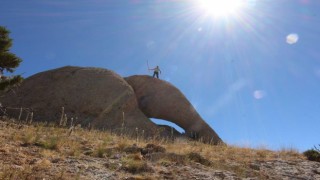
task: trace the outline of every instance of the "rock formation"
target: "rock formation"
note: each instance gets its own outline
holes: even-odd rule
[[[137,75],[125,78],[125,79],[131,86],[134,90],[138,101],[139,107],[142,111],[147,117],[152,118],[164,119],[172,122],[178,125],[183,128],[186,132],[186,134],[195,138],[200,139],[200,138],[206,142],[211,142],[215,144],[223,142],[222,141],[212,128],[203,120],[191,104],[183,94],[176,88],[168,82],[147,76],[142,76]]]
[[[90,124],[96,128],[112,130],[117,132],[124,131],[127,133],[134,133],[137,129],[144,132],[144,135],[150,135],[159,134],[159,127],[147,118],[155,118],[167,120],[175,123],[185,129],[187,135],[196,138],[200,138],[207,142],[216,144],[222,141],[218,136],[202,119],[182,93],[172,85],[164,81],[147,76],[133,76],[124,79],[115,73],[109,70],[98,68],[88,68],[68,66],[43,72],[34,75],[26,79],[19,88],[6,94],[0,98],[0,102],[7,107],[7,113],[11,116],[17,118],[21,115],[19,109],[12,109],[9,107],[21,107],[33,109],[33,120],[38,121],[59,122],[63,114],[66,114],[68,119],[73,118],[75,123],[79,123],[86,126]],[[24,111],[20,119],[26,119],[29,115]],[[160,135],[169,135],[168,127]]]
[[[15,92],[11,92],[0,98],[0,101],[4,106],[32,108],[34,112],[33,120],[38,121],[60,122],[62,107],[64,107],[64,112],[69,119],[73,117],[76,122],[86,126],[90,123],[94,127],[102,129],[111,129],[115,131],[119,131],[123,128],[133,131],[137,128],[141,130],[145,130],[145,134],[150,134],[158,127],[153,123],[139,110],[134,92],[125,80],[114,72],[108,70],[97,68],[90,68],[72,67],[68,66],[36,74],[24,80],[21,86]],[[8,114],[16,118],[19,116],[19,110],[11,110],[9,107],[7,110]],[[27,115],[25,111],[20,119],[25,119]]]

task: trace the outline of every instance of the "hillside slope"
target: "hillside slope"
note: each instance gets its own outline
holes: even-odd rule
[[[293,150],[271,151],[264,149],[255,149],[226,146],[213,146],[183,139],[159,139],[155,137],[145,140],[135,137],[123,137],[100,131],[91,131],[78,127],[71,131],[66,127],[56,127],[52,124],[46,124],[34,123],[30,125],[2,118],[0,122],[0,179],[125,179],[223,179],[320,179],[320,163],[308,161],[300,154]]]

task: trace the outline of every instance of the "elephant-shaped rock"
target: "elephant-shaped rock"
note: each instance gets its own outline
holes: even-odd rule
[[[131,134],[139,132],[146,136],[158,135],[165,136],[169,136],[170,132],[167,128],[160,128],[165,129],[162,133],[158,126],[148,118],[154,118],[163,119],[175,123],[184,129],[187,135],[215,144],[222,142],[218,135],[203,120],[181,92],[171,84],[162,80],[156,79],[149,76],[133,76],[124,78],[112,71],[100,68],[67,66],[35,74],[25,79],[19,87],[0,96],[0,101],[6,109],[6,114],[14,118],[21,119],[28,119],[33,114],[33,121],[44,121],[58,123],[63,119],[69,119],[69,124],[71,124],[70,120],[73,119],[73,124],[79,124],[100,129],[110,130],[114,132]]]
[[[20,111],[17,107],[22,107],[24,110],[20,118],[25,120],[33,110],[33,121],[43,121],[59,123],[61,119],[62,113],[66,115],[69,121],[73,118],[74,124],[80,124],[83,126],[89,126],[101,129],[111,130],[115,132],[124,131],[134,133],[136,129],[143,130],[145,135],[150,135],[158,129],[158,126],[151,121],[142,113],[138,107],[134,92],[130,85],[120,76],[112,71],[100,68],[66,66],[60,68],[38,73],[24,80],[20,87],[0,97],[0,101],[2,105],[7,107],[7,112],[11,117],[18,118]]]

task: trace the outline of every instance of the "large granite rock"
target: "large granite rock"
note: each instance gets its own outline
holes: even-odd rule
[[[180,126],[185,130],[187,135],[191,136],[197,139],[201,139],[206,142],[217,144],[223,142],[220,138],[215,132],[200,116],[191,104],[187,99],[178,89],[168,82],[147,76],[137,75],[125,78],[125,79],[131,86],[134,89],[138,102],[140,108],[145,115],[150,118],[155,118],[167,120],[172,122]]]
[[[62,114],[62,106],[69,120],[72,116],[75,124],[80,124],[85,126],[90,125],[96,128],[110,130],[118,132],[135,133],[137,128],[139,132],[144,132],[144,135],[152,135],[169,136],[172,131],[168,128],[160,128],[148,118],[155,118],[167,120],[177,124],[185,130],[187,135],[197,139],[201,139],[207,142],[217,144],[222,142],[218,135],[203,120],[182,93],[172,85],[167,82],[147,76],[133,76],[124,79],[117,74],[109,70],[98,68],[88,68],[67,66],[43,72],[34,75],[24,80],[20,87],[11,91],[0,97],[0,101],[2,105],[7,107],[7,113],[12,117],[18,118],[20,113],[19,109],[11,109],[19,107],[28,108],[33,112],[33,120],[38,121],[59,122]],[[25,119],[30,115],[24,110],[20,119]]]
[[[34,109],[34,121],[40,121],[59,122],[62,114],[62,107],[64,107],[64,112],[69,119],[73,117],[76,122],[86,126],[90,123],[93,126],[100,129],[111,129],[114,131],[119,131],[126,128],[125,132],[134,132],[137,127],[140,131],[144,130],[145,135],[150,134],[157,131],[158,127],[143,114],[138,107],[134,92],[130,85],[121,77],[115,73],[109,70],[98,68],[86,68],[68,66],[36,74],[26,79],[19,88],[6,94],[4,97],[0,97],[0,101],[3,106],[12,107],[21,107]],[[7,112],[10,116],[18,118],[20,110],[7,108]],[[28,113],[24,111],[22,115],[21,119],[25,119]]]

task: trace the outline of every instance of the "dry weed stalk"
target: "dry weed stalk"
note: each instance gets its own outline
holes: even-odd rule
[[[28,123],[29,113],[28,111],[25,121],[26,125]]]
[[[73,117],[71,118],[70,127],[74,126],[73,125]]]
[[[22,112],[23,110],[21,106],[18,118],[18,121],[20,121],[22,114]]]
[[[67,117],[67,113],[66,115],[65,113],[63,123],[63,127],[66,127],[68,119]]]
[[[64,118],[64,107],[62,107],[61,112],[61,118],[60,119],[59,126],[62,126]]]
[[[35,113],[31,112],[29,123],[30,124],[32,124],[33,120],[33,114]]]

